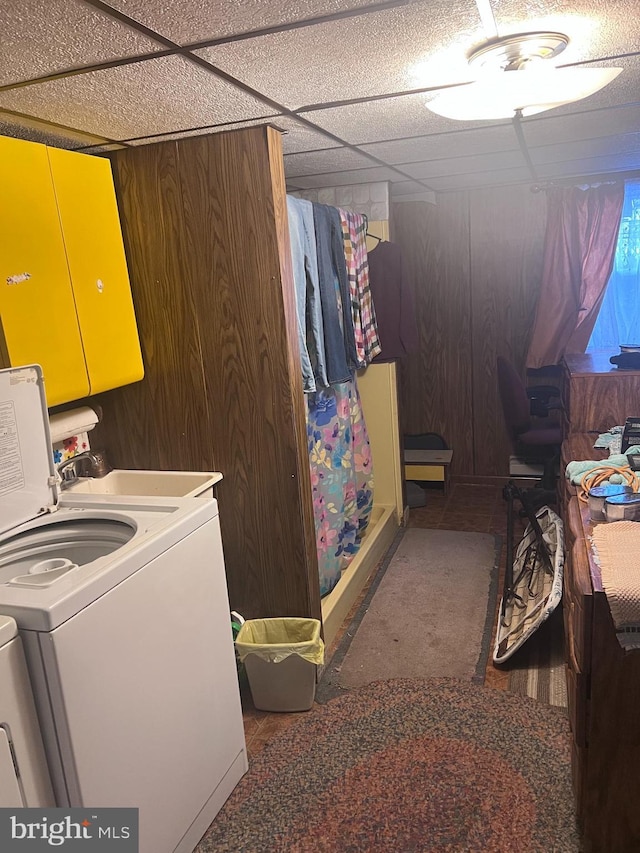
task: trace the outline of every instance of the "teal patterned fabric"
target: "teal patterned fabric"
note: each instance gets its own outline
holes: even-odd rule
[[[305,395],[307,404],[307,428],[321,595],[329,593],[340,579],[342,573],[359,549],[362,536],[369,522],[373,503],[373,481],[370,445],[355,376],[351,381],[335,385],[314,394]]]

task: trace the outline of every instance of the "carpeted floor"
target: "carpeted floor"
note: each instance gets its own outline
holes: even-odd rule
[[[238,786],[197,848],[197,853],[436,853],[575,853],[579,848],[575,827],[570,775],[570,744],[567,719],[560,711],[529,699],[455,679],[380,681],[361,689],[349,691],[303,717],[270,742],[252,762],[248,774]]]
[[[482,683],[488,658],[496,606],[500,537],[482,533],[412,528],[400,530],[359,609],[318,685],[317,700],[323,702],[346,689],[358,688],[375,681],[391,678],[451,677],[473,680]]]

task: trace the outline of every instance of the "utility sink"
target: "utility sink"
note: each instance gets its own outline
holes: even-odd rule
[[[215,472],[167,471],[130,470],[116,469],[101,478],[80,478],[64,490],[66,494],[76,493],[102,495],[181,497],[213,497],[213,486],[222,479],[222,474]]]

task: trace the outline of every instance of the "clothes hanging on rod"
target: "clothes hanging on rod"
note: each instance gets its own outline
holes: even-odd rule
[[[399,246],[389,241],[382,241],[368,253],[370,286],[376,308],[377,327],[381,346],[381,353],[374,359],[376,363],[399,359],[419,349],[419,335],[417,326],[414,294],[409,282],[404,273],[402,253]]]
[[[339,212],[335,207],[312,202],[317,252],[320,293],[324,324],[326,365],[329,384],[348,381],[358,364],[348,279],[341,221]]]
[[[348,277],[358,367],[365,367],[380,353],[381,349],[377,331],[376,316],[369,281],[368,254],[366,244],[367,221],[364,215],[338,208],[342,227]]]
[[[366,236],[367,219],[365,215],[287,195],[288,216],[296,298],[299,347],[305,393],[349,380],[355,371],[368,365],[380,352],[374,304],[369,282]]]
[[[312,392],[316,390],[316,376],[321,387],[328,385],[324,338],[324,327],[320,291],[315,231],[312,204],[306,200],[287,195],[287,205],[298,324],[298,338],[301,361],[304,392]]]
[[[370,443],[357,386],[356,369],[369,363],[380,348],[369,281],[366,242],[366,217],[333,207],[288,196],[287,200],[296,296],[298,331],[305,397],[309,458],[321,595],[330,592],[359,548],[362,536],[369,523],[373,504],[373,475]]]

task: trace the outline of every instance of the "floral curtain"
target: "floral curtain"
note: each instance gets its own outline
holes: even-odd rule
[[[335,385],[314,394],[305,395],[307,403],[307,428],[321,595],[329,593],[340,579],[342,573],[359,549],[362,536],[369,522],[373,503],[373,483],[370,445],[355,377],[351,381]]]

